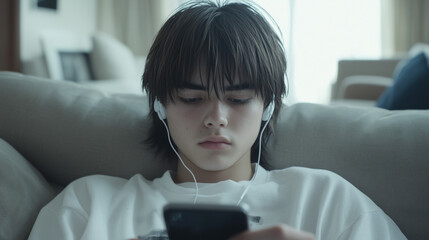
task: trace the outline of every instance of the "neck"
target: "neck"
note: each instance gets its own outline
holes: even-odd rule
[[[225,180],[242,181],[250,180],[253,175],[253,170],[251,166],[250,157],[250,151],[248,157],[247,154],[243,158],[235,162],[233,165],[228,168],[216,171],[212,171],[203,169],[199,167],[192,162],[187,159],[182,157],[183,160],[186,165],[192,172],[196,178],[197,182],[204,183],[214,183]],[[177,172],[176,176],[174,180],[176,183],[191,182],[195,182],[192,176],[189,172],[183,165],[179,159],[177,167]]]

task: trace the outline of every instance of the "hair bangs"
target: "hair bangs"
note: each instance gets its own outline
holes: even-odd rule
[[[274,84],[268,82],[273,78],[273,69],[277,67],[275,63],[269,61],[274,57],[268,51],[274,44],[269,43],[274,40],[265,38],[259,32],[264,31],[265,25],[249,24],[254,17],[259,17],[249,5],[246,12],[237,11],[233,8],[243,8],[243,5],[233,4],[219,7],[213,2],[210,7],[205,9],[204,13],[196,12],[200,18],[198,22],[188,15],[190,23],[186,29],[182,29],[181,39],[176,39],[173,43],[175,49],[179,49],[175,66],[168,65],[172,72],[179,73],[179,76],[170,76],[164,89],[172,100],[176,91],[187,86],[192,81],[199,80],[201,84],[209,93],[214,90],[217,96],[230,86],[247,84],[248,88],[253,89],[260,94],[266,104],[272,100],[272,93],[275,89]]]

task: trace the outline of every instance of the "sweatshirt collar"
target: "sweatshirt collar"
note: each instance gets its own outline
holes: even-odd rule
[[[198,183],[199,193],[201,195],[215,195],[221,193],[226,193],[235,192],[238,188],[242,188],[247,186],[252,181],[248,180],[242,181],[237,182],[232,180],[226,180],[215,183]],[[167,191],[179,193],[190,193],[195,191],[195,182],[188,182],[176,184],[173,180],[174,172],[170,170],[165,172],[161,178],[154,180],[154,184],[159,184],[161,187],[166,189]],[[268,179],[268,171],[261,166],[259,166],[254,181],[250,184],[255,185],[265,183]],[[252,167],[255,168],[256,164],[252,164]]]

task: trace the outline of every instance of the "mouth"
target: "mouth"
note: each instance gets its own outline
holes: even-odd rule
[[[219,136],[214,136],[206,138],[197,144],[203,148],[210,150],[224,150],[230,147],[231,143],[227,138]]]

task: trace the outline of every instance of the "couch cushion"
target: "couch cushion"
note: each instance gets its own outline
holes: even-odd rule
[[[0,239],[6,240],[27,239],[33,224],[38,214],[39,209],[54,197],[55,192],[37,170],[33,167],[24,159],[22,155],[18,152],[6,142],[0,138]]]
[[[409,239],[424,239],[429,233],[427,226],[429,219],[429,180],[428,176],[429,168],[429,110],[409,110],[391,111],[377,108],[333,106],[326,106],[314,104],[300,103],[283,109],[280,114],[276,130],[270,144],[270,156],[269,162],[276,168],[283,168],[291,166],[300,166],[330,170],[342,176],[371,198],[378,205],[394,220]]]
[[[88,88],[72,82],[64,81],[55,81],[13,73],[3,72],[0,76],[0,137],[6,140],[30,161],[50,181],[61,185],[65,185],[79,177],[91,174],[103,174],[129,177],[138,172],[150,179],[161,175],[166,168],[165,164],[157,159],[153,152],[148,150],[143,142],[147,134],[149,121],[146,117],[148,103],[144,97],[136,95],[112,95]]]
[[[277,127],[269,143],[268,161],[275,168],[282,168],[290,166],[301,166],[331,170],[341,175],[364,192],[388,213],[410,239],[420,239],[429,234],[426,224],[429,216],[429,179],[426,174],[429,170],[429,149],[426,145],[429,141],[429,110],[417,110],[389,111],[377,108],[356,108],[341,106],[330,106],[302,103],[283,108],[280,113]],[[147,118],[148,106],[147,99],[140,96],[116,96],[89,89],[70,82],[46,80],[14,73],[0,73],[0,137],[4,138],[31,162],[51,181],[64,185],[79,177],[91,174],[105,174],[129,178],[136,173],[141,173],[148,179],[160,176],[167,169],[172,167],[165,164],[161,156],[158,156],[142,142],[148,134],[148,126],[151,122]]]
[[[409,109],[429,109],[429,70],[427,58],[423,52],[408,61],[401,69],[397,76],[395,77],[394,84],[381,95],[377,102],[378,107],[392,110]]]
[[[96,79],[103,79],[101,80],[110,79],[139,79],[139,75],[136,66],[136,60],[130,49],[122,43],[110,35],[101,32],[94,35],[92,39],[93,47],[92,51],[90,53],[90,58],[92,69]]]

